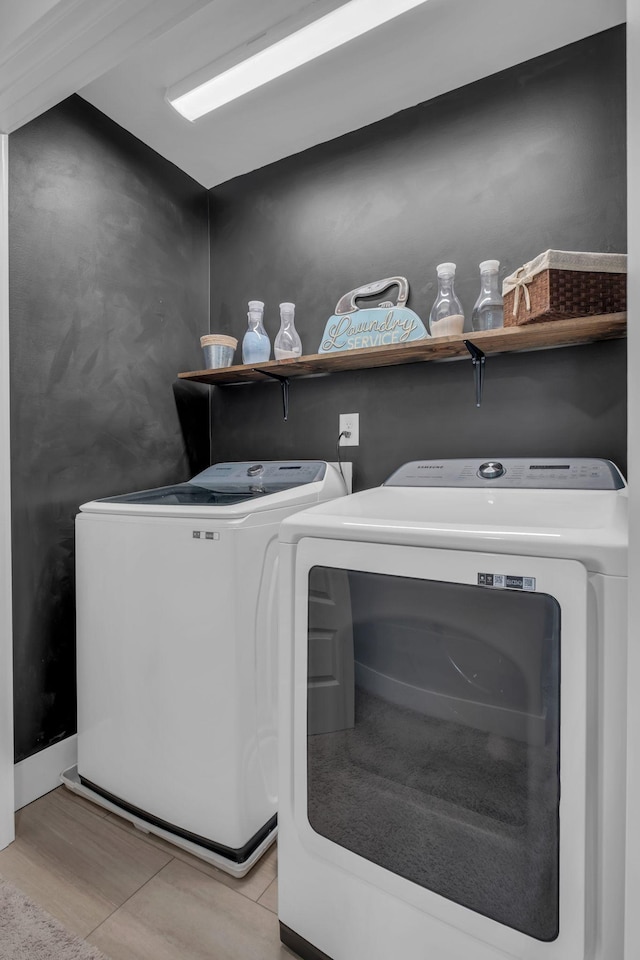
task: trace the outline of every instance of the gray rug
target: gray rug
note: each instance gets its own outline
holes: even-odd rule
[[[106,960],[104,954],[70,933],[55,919],[43,911],[10,883],[0,877],[0,960]]]

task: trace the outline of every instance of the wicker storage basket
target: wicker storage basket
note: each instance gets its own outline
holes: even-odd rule
[[[626,256],[621,254],[588,253],[548,250],[503,281],[504,313],[504,325],[508,326],[622,312],[626,310]]]

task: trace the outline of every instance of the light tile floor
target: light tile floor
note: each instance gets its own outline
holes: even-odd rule
[[[277,914],[277,859],[274,845],[247,876],[239,881],[156,837],[140,833],[132,825],[60,787],[19,811],[16,816],[16,841],[0,853],[0,872],[68,928],[115,960],[290,960],[295,955],[279,943]]]

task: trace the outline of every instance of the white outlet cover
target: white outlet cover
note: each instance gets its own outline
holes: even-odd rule
[[[340,446],[359,446],[359,413],[351,413],[349,414],[340,414],[339,417]],[[346,432],[350,433],[348,436],[341,435]]]

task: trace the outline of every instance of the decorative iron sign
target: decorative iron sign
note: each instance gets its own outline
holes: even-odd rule
[[[337,303],[335,313],[328,321],[318,350],[320,354],[378,346],[388,346],[423,339],[429,336],[424,324],[415,312],[405,306],[408,296],[408,280],[403,277],[391,277],[359,287],[343,296]],[[374,307],[357,307],[356,300],[362,297],[374,296],[383,292],[393,285],[398,285],[397,304],[385,300]]]

